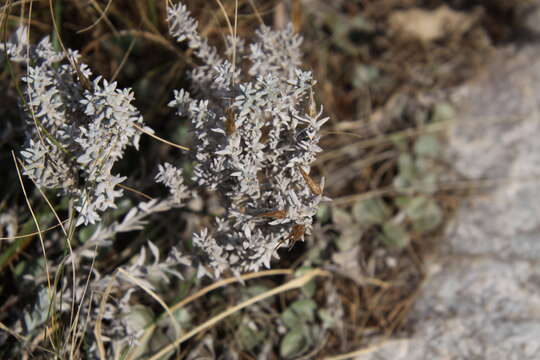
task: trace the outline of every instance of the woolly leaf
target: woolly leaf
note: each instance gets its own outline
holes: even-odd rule
[[[383,233],[379,235],[379,239],[387,245],[391,247],[403,248],[408,244],[410,240],[410,236],[406,230],[402,225],[395,224],[391,222],[388,222],[383,225]]]
[[[420,232],[425,232],[433,230],[439,226],[443,219],[443,213],[441,209],[434,199],[426,197],[417,197],[412,199],[405,209],[405,213],[412,221],[414,230]]]
[[[440,143],[436,136],[430,134],[426,134],[419,137],[416,141],[414,145],[414,151],[417,156],[424,156],[433,158],[439,155],[440,151]]]
[[[294,302],[290,307],[297,315],[300,318],[304,321],[313,321],[314,319],[315,311],[317,307],[316,303],[311,299],[301,299]]]
[[[380,197],[373,197],[356,203],[353,207],[352,212],[356,221],[360,224],[366,226],[383,223],[391,214],[391,210]]]
[[[304,352],[309,345],[309,342],[304,328],[299,326],[292,329],[288,331],[281,341],[280,346],[280,354],[282,358],[290,358],[300,354]]]

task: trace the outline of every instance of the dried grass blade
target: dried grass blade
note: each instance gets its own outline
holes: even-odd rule
[[[181,344],[195,335],[207,329],[227,317],[253,304],[280,293],[294,289],[300,288],[315,277],[320,276],[328,276],[329,273],[320,269],[313,269],[305,274],[286,283],[276,288],[253,297],[217,315],[196,327],[164,348],[160,351],[152,356],[149,360],[157,360]]]

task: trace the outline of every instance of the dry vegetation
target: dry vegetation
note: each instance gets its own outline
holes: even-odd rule
[[[154,355],[174,340],[173,331],[156,325],[164,301],[175,314],[185,335],[194,329],[172,358],[305,359],[317,358],[346,359],[337,355],[357,351],[387,336],[403,334],[411,329],[406,319],[423,278],[423,258],[434,248],[443,228],[466,191],[455,187],[449,180],[462,180],[443,159],[444,131],[454,120],[454,110],[446,98],[446,91],[473,77],[495,45],[512,41],[519,30],[514,24],[523,4],[500,1],[429,0],[281,1],[239,0],[237,11],[238,36],[250,38],[261,23],[280,28],[290,21],[303,38],[304,67],[312,69],[318,82],[315,95],[331,120],[323,127],[322,149],[311,176],[315,179],[326,178],[325,194],[334,200],[320,208],[312,235],[289,250],[280,250],[281,259],[272,263],[273,272],[247,275],[242,285],[233,278],[219,281],[207,292],[212,280],[176,280],[156,293],[141,290],[131,299],[141,327],[159,327],[147,349]],[[21,22],[30,25],[32,41],[52,34],[53,43],[79,50],[94,73],[134,89],[136,102],[145,120],[161,137],[189,147],[192,140],[186,123],[169,121],[171,112],[167,107],[173,89],[189,87],[185,72],[197,61],[190,50],[175,43],[167,34],[165,1],[65,1],[8,1],[2,6],[2,43]],[[15,348],[26,358],[54,358],[72,319],[56,318],[49,313],[46,330],[19,335],[12,330],[21,313],[33,312],[39,290],[26,288],[22,279],[27,274],[42,276],[43,250],[10,153],[19,149],[24,139],[18,106],[21,67],[3,62],[0,78],[4,94],[0,108],[0,161],[2,167],[0,265],[0,358],[13,358]],[[94,265],[103,274],[113,274],[119,266],[129,264],[149,238],[165,254],[177,241],[191,245],[191,234],[223,211],[211,193],[201,201],[154,217],[145,229],[117,235],[110,247],[100,250]],[[141,138],[142,153],[128,152],[117,167],[130,177],[122,184],[128,191],[115,211],[105,214],[104,221],[112,222],[147,196],[157,197],[164,190],[153,182],[156,164],[167,161],[181,165],[188,175],[192,165],[182,151],[149,137]],[[229,31],[224,13],[235,22],[235,0],[199,1],[184,1],[199,23],[200,32],[219,48]],[[67,251],[56,221],[42,195],[28,179],[24,180],[28,201],[45,232],[46,257],[53,263],[62,261]],[[68,204],[52,192],[46,194],[61,219],[69,218]],[[82,246],[93,227],[76,230],[74,246]],[[87,349],[82,338],[73,357],[84,359]],[[406,27],[411,23],[420,24],[422,31]],[[292,283],[295,273],[304,283]],[[59,31],[54,33],[53,16]]]

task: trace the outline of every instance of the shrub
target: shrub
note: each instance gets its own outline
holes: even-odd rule
[[[47,36],[36,45],[29,45],[27,28],[21,26],[5,45],[7,59],[25,66],[24,87],[21,108],[26,125],[25,142],[20,152],[24,173],[40,188],[57,190],[58,194],[69,198],[78,216],[75,225],[82,229],[95,225],[87,240],[71,252],[65,263],[73,265],[73,283],[68,285],[67,276],[57,285],[62,291],[54,306],[60,313],[74,310],[74,304],[88,302],[88,306],[80,306],[72,331],[83,337],[101,315],[106,322],[102,327],[108,355],[115,353],[143,334],[128,315],[132,309],[130,298],[135,289],[133,279],[153,291],[170,276],[183,277],[180,266],[200,277],[207,275],[218,278],[228,271],[236,275],[269,266],[278,248],[293,244],[311,232],[312,219],[323,197],[324,178],[319,186],[309,175],[311,164],[322,149],[318,146],[320,128],[328,120],[316,109],[312,89],[315,83],[310,72],[301,69],[301,39],[289,26],[279,32],[262,25],[249,47],[244,40],[229,36],[224,56],[197,33],[197,23],[182,4],[168,8],[169,32],[179,42],[185,42],[201,63],[188,73],[191,84],[190,92],[183,89],[175,90],[170,106],[175,109],[176,116],[189,118],[196,141],[190,155],[194,165],[192,185],[185,185],[182,171],[169,163],[159,164],[155,180],[169,188],[169,197],[138,203],[121,220],[105,225],[102,214],[115,207],[124,190],[118,186],[127,178],[116,173],[113,168],[129,146],[138,150],[141,132],[152,133],[135,106],[133,92],[92,73],[75,50],[57,51]],[[133,264],[124,266],[126,272],[103,275],[92,265],[83,261],[75,279],[76,265],[85,257],[95,257],[97,247],[109,245],[115,234],[143,228],[150,214],[185,206],[188,200],[207,191],[217,193],[225,212],[210,226],[193,235],[193,243],[202,250],[202,256],[182,253],[179,248],[173,248],[168,257],[162,259],[156,246],[150,242],[148,248],[153,260],[149,262],[144,247]],[[32,332],[46,322],[53,295],[41,289],[38,303],[20,325]],[[99,346],[90,335],[90,352],[97,356]],[[88,297],[88,280],[91,293],[102,294],[112,293],[110,298]],[[30,276],[26,278],[39,288],[41,282]],[[60,273],[62,265],[52,268]]]

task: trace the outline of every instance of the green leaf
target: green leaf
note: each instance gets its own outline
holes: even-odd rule
[[[241,290],[242,298],[242,300],[246,300],[250,298],[254,297],[268,291],[270,289],[266,286],[262,285],[252,285]],[[271,298],[270,299],[266,299],[261,301],[261,304],[264,304],[269,305],[273,302]]]
[[[374,197],[363,201],[357,202],[353,207],[352,212],[355,219],[358,223],[367,226],[377,224],[381,224],[385,221],[390,217],[391,213],[390,209],[380,197]]]
[[[418,110],[420,111],[415,111],[412,115],[414,123],[419,127],[426,125],[426,122],[427,124],[429,119],[428,117],[428,113],[425,111]]]
[[[413,221],[423,217],[424,213],[424,207],[428,200],[429,199],[424,196],[419,196],[415,197],[409,199],[411,200],[409,201],[407,206],[404,210],[406,215]]]
[[[309,340],[307,337],[303,327],[295,327],[286,334],[281,341],[280,346],[280,354],[282,358],[290,358],[298,355],[302,353],[306,350],[309,345]]]
[[[434,122],[439,122],[453,120],[456,116],[454,107],[451,105],[447,103],[440,103],[434,106],[432,118],[430,119]]]
[[[301,289],[303,293],[306,297],[312,297],[316,290],[316,286],[315,281],[311,280],[304,286]],[[309,272],[313,270],[312,267],[306,266],[302,266],[296,271],[295,272],[295,277],[300,277]]]
[[[402,195],[404,196],[396,196],[394,199],[395,204],[402,210],[403,210],[408,207],[413,198],[413,197]]]
[[[301,320],[306,321],[313,321],[315,318],[315,311],[317,308],[317,304],[311,299],[301,299],[294,302],[290,307],[297,315]]]
[[[318,312],[318,316],[321,320],[324,328],[329,328],[333,327],[336,322],[336,319],[330,314],[328,310],[324,309],[320,309]]]
[[[404,177],[400,175],[399,175],[395,177],[393,181],[393,186],[397,189],[404,191],[410,188],[411,186],[411,180]]]
[[[411,182],[416,176],[416,167],[412,155],[408,153],[402,153],[398,158],[399,177],[401,177]]]
[[[18,278],[24,275],[24,273],[27,267],[27,261],[23,260],[21,260],[15,267],[13,271],[14,274],[16,278]],[[0,290],[0,294],[2,293]]]
[[[7,249],[4,248],[0,253],[0,271],[9,265],[14,258],[16,258],[19,253],[23,251],[30,242],[34,239],[35,235],[30,235],[26,237],[20,237],[16,239],[13,243],[11,243]],[[35,224],[32,218],[25,222],[21,228],[20,233],[23,234],[33,233],[35,230]],[[50,223],[53,218],[52,212],[45,212],[38,216],[39,223],[43,226]]]
[[[439,206],[433,198],[423,197],[417,197],[412,200],[406,209],[405,212],[412,222],[414,230],[418,232],[426,232],[434,230],[442,223],[443,217],[443,212]]]
[[[416,141],[414,145],[414,151],[417,156],[423,156],[433,158],[439,156],[441,149],[440,143],[436,136],[430,134],[426,134],[419,137]]]
[[[437,174],[433,173],[429,173],[424,176],[421,180],[419,185],[419,189],[422,193],[427,194],[432,194],[436,192],[438,188]]]
[[[281,314],[281,318],[285,325],[290,329],[300,326],[302,326],[307,322],[312,322],[315,318],[315,311],[317,307],[316,303],[310,299],[301,299],[294,302]]]
[[[310,298],[315,294],[316,290],[316,284],[314,280],[311,280],[307,283],[301,288],[302,294],[307,297]]]
[[[290,307],[285,310],[282,313],[280,317],[283,322],[287,328],[291,329],[302,325],[302,321],[292,308],[291,309]]]
[[[266,331],[261,328],[254,329],[254,328],[244,321],[239,327],[236,333],[239,342],[241,347],[245,350],[252,351],[256,347],[262,343],[266,336]]]
[[[242,289],[243,297],[243,299],[247,299],[261,294],[269,290],[270,289],[266,286],[262,285],[253,285]]]
[[[126,213],[133,208],[134,204],[133,204],[132,200],[131,200],[127,198],[123,198],[118,204],[114,211],[114,216],[120,216]]]
[[[82,227],[83,228],[78,231],[78,237],[81,244],[86,242],[93,235],[96,230],[98,226],[99,225],[89,225]]]
[[[130,309],[129,313],[126,314],[124,319],[127,325],[132,329],[139,330],[143,329],[153,322],[155,317],[153,312],[151,308],[141,305],[133,305]]]
[[[379,239],[387,245],[387,246],[401,248],[405,247],[410,241],[410,237],[405,228],[401,225],[392,223],[393,222],[388,222],[383,225],[383,233],[379,235]]]
[[[321,205],[320,205],[316,214],[316,216],[317,220],[321,223],[325,223],[331,220],[331,214],[330,207],[327,205],[323,204]]]
[[[183,327],[189,327],[191,324],[191,315],[187,309],[183,308],[180,308],[173,311],[174,318],[175,317],[179,324]],[[170,319],[169,315],[166,317]]]
[[[176,143],[183,144],[188,143],[192,140],[191,139],[190,127],[184,124],[178,126],[173,134],[173,138]]]
[[[324,263],[323,252],[324,251],[323,247],[318,246],[316,247],[309,247],[306,254],[306,259],[305,261],[314,265],[318,266],[323,264]]]

